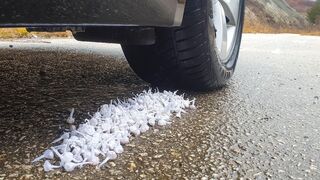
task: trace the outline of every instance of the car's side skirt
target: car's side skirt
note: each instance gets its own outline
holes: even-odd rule
[[[88,26],[158,26],[163,27],[178,26],[181,24],[186,0],[2,0],[0,3],[0,27],[44,27],[53,26],[57,27]]]

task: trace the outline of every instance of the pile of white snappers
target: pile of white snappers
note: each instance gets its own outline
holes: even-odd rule
[[[41,156],[32,161],[35,162],[45,158],[44,167],[44,171],[50,171],[56,168],[62,168],[66,171],[73,171],[76,167],[80,168],[86,164],[95,165],[99,168],[109,161],[117,158],[117,154],[124,152],[123,146],[129,142],[131,136],[138,136],[142,133],[148,131],[150,127],[157,125],[164,126],[171,123],[170,116],[174,115],[180,119],[181,113],[185,113],[185,109],[195,109],[195,100],[186,99],[183,95],[177,95],[176,92],[170,92],[166,91],[162,92],[157,91],[153,92],[149,90],[124,101],[118,100],[109,104],[103,105],[100,107],[99,111],[95,113],[91,119],[86,119],[84,124],[80,124],[78,128],[74,127],[73,109],[67,121],[70,125],[70,129],[64,133],[61,137],[51,142],[54,144],[60,143],[60,145],[56,145],[45,151]],[[54,161],[58,165],[52,165]]]

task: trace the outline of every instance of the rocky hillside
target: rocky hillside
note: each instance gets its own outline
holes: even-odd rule
[[[296,7],[303,7],[298,3],[307,0],[288,0],[288,2],[285,0],[246,0],[247,5],[246,10],[246,24],[253,26],[258,23],[276,28],[284,27],[287,28],[303,28],[308,25],[308,22],[303,14],[299,12],[290,5],[296,4],[295,8]]]
[[[294,8],[297,12],[304,13],[304,14],[308,12],[308,10],[310,10],[315,3],[315,0],[286,0],[289,5]]]

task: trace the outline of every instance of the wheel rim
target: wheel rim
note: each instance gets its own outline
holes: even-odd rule
[[[238,30],[240,18],[239,14],[240,12],[240,0],[212,0],[212,14],[210,17],[210,23],[216,31],[215,42],[218,51],[218,55],[222,63],[227,63],[231,55],[234,48],[236,38],[238,35]]]

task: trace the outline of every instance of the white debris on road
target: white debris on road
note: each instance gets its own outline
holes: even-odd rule
[[[59,138],[53,141],[53,143],[61,142],[61,144],[52,147],[45,151],[43,155],[35,159],[33,162],[45,159],[44,168],[45,171],[50,171],[56,168],[62,168],[67,171],[72,171],[77,167],[81,168],[85,164],[95,165],[99,167],[103,166],[107,161],[116,159],[118,154],[123,153],[123,145],[129,143],[129,139],[132,135],[137,136],[149,130],[149,128],[156,125],[163,126],[171,123],[170,118],[173,114],[177,117],[181,117],[181,113],[185,113],[185,109],[195,109],[195,100],[185,99],[183,95],[177,95],[176,92],[153,92],[149,90],[124,101],[118,100],[109,104],[102,105],[99,111],[95,113],[91,119],[86,119],[84,124],[80,124],[77,129],[72,129],[68,132],[66,132]],[[50,161],[58,160],[60,163],[57,165],[53,165]],[[72,115],[68,118],[74,120]]]

